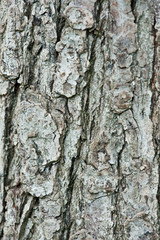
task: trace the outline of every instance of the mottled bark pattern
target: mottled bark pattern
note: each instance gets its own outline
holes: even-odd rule
[[[159,0],[23,0],[0,0],[0,7],[0,239],[5,240],[159,240],[160,223],[158,219],[160,215],[159,157],[160,139],[160,41],[160,4]]]

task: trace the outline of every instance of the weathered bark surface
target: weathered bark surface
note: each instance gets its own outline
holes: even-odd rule
[[[160,107],[160,77],[159,73],[160,45],[160,1],[142,0],[14,0],[0,0],[0,7],[0,239],[5,240],[136,240],[158,240],[160,224],[158,220],[160,205],[159,174]]]

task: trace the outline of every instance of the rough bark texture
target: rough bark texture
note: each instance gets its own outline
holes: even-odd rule
[[[154,0],[40,0],[0,0],[0,7],[0,239],[5,240],[144,240],[159,240],[160,223],[158,219],[160,214],[159,160],[160,138],[160,76],[159,72],[160,52],[160,1]]]

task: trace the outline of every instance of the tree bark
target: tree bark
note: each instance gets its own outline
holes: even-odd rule
[[[0,239],[5,240],[140,240],[159,240],[160,224],[159,220],[160,212],[160,193],[159,180],[160,166],[159,162],[160,136],[160,76],[159,72],[160,50],[160,0],[141,0],[12,0],[0,0],[0,7],[0,185]]]

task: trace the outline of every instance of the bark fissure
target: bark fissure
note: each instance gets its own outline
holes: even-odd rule
[[[89,122],[89,114],[88,109],[89,111],[90,88],[90,83],[94,74],[94,66],[96,58],[96,54],[95,54],[96,49],[95,48],[98,37],[99,37],[97,33],[96,35],[93,33],[88,31],[87,33],[88,37],[88,42],[89,40],[89,34],[92,34],[93,36],[93,41],[92,43],[90,52],[91,52],[89,61],[90,63],[89,69],[87,71],[85,77],[87,83],[83,91],[84,94],[82,98],[82,109],[84,109],[82,113],[82,120],[83,118],[85,123],[84,125],[83,132],[87,134],[87,130],[86,132]],[[97,21],[96,25],[98,25],[100,20],[100,16],[102,9],[102,5],[103,1],[98,1],[100,2],[96,2],[95,7],[96,10],[97,8],[97,12],[95,15],[96,21]],[[87,99],[85,105],[84,104],[83,99],[85,99],[85,90],[87,93]],[[91,138],[91,134],[92,130],[91,128],[90,134],[90,138]],[[103,89],[103,86],[102,87]]]
[[[61,231],[59,239],[62,240],[67,240],[69,235],[70,227],[70,223],[67,214],[69,214],[69,207],[71,199],[71,194],[70,194],[73,188],[73,186],[71,190],[69,187],[69,184],[68,187],[65,193],[65,198],[67,198],[67,202],[68,203],[64,204],[64,200],[62,204],[61,216],[62,220],[61,225]],[[68,100],[69,99],[65,98],[65,132],[64,132],[60,142],[61,142],[61,149],[62,147],[60,161],[60,166],[58,166],[57,177],[59,179],[59,183],[61,181],[60,178],[61,165],[65,160],[64,148],[65,142],[66,137],[69,130],[69,125],[70,113],[68,107]],[[72,161],[71,169],[72,167],[72,171],[70,171],[70,175],[71,175],[73,170],[74,164]],[[59,190],[61,188],[60,184],[59,186]],[[71,186],[71,183],[70,184]]]
[[[24,239],[24,235],[27,223],[28,223],[28,219],[32,216],[33,210],[38,203],[39,199],[35,197],[34,199],[33,197],[33,199],[30,206],[28,210],[25,214],[25,215],[23,219],[23,223],[22,221],[19,233],[18,240],[22,240]]]
[[[61,5],[61,0],[59,0],[59,5],[56,7],[57,11],[56,16],[57,14],[57,22],[56,20],[57,24],[56,27],[57,25],[57,31],[56,29],[57,33],[57,41],[58,43],[61,39],[61,35],[63,28],[65,24],[65,20],[63,16],[62,17],[61,8],[62,3]]]
[[[7,181],[9,181],[8,177],[9,169],[10,164],[14,155],[14,147],[12,143],[11,138],[10,139],[13,130],[12,127],[12,119],[16,105],[19,92],[20,84],[16,83],[14,87],[13,85],[11,92],[12,92],[10,96],[6,101],[6,108],[5,123],[6,125],[5,130],[6,148],[7,146],[6,152],[7,160],[5,166],[4,175],[5,173],[5,184],[6,186],[10,183]]]
[[[123,223],[121,221],[120,208],[120,204],[119,195],[123,190],[122,191],[123,187],[122,186],[124,177],[122,173],[122,169],[121,165],[122,155],[127,145],[126,137],[124,128],[123,131],[124,141],[120,151],[119,150],[117,161],[117,165],[118,179],[118,183],[116,187],[114,198],[115,203],[115,209],[112,216],[112,218],[114,214],[115,215],[115,219],[113,229],[114,236],[115,240],[119,240],[120,235],[122,237],[124,233],[123,227]]]
[[[14,157],[15,147],[12,142],[11,137],[13,130],[12,120],[16,105],[18,97],[20,85],[21,84],[15,83],[16,84],[11,87],[11,92],[9,97],[6,100],[5,105],[6,103],[5,120],[5,134],[4,132],[5,140],[5,153],[4,172],[4,187],[3,192],[4,190],[3,203],[3,219],[1,224],[3,224],[5,223],[5,219],[6,205],[7,204],[6,200],[7,192],[9,185],[11,181],[9,178],[10,165],[13,158]],[[3,239],[3,232],[2,230],[2,236],[1,236]]]
[[[131,10],[134,17],[134,21],[136,24],[137,20],[137,17],[135,12],[136,10],[135,11],[136,5],[137,0],[131,0]]]
[[[151,116],[150,116],[153,123],[153,140],[155,152],[154,159],[155,163],[157,160],[159,165],[158,167],[159,175],[159,180],[160,178],[160,168],[159,155],[160,157],[159,148],[160,146],[158,136],[158,132],[159,128],[156,123],[155,120],[158,109],[158,105],[157,105],[160,93],[159,95],[159,93],[156,88],[156,83],[158,79],[158,75],[157,71],[158,67],[158,58],[157,54],[159,43],[158,45],[157,36],[157,29],[155,28],[156,24],[156,16],[154,17],[153,30],[152,28],[154,39],[154,52],[153,59],[152,72],[153,72],[151,81],[150,86],[152,92],[151,107]],[[158,206],[158,223],[159,225],[158,230],[160,235],[160,182],[159,182],[157,194]]]

